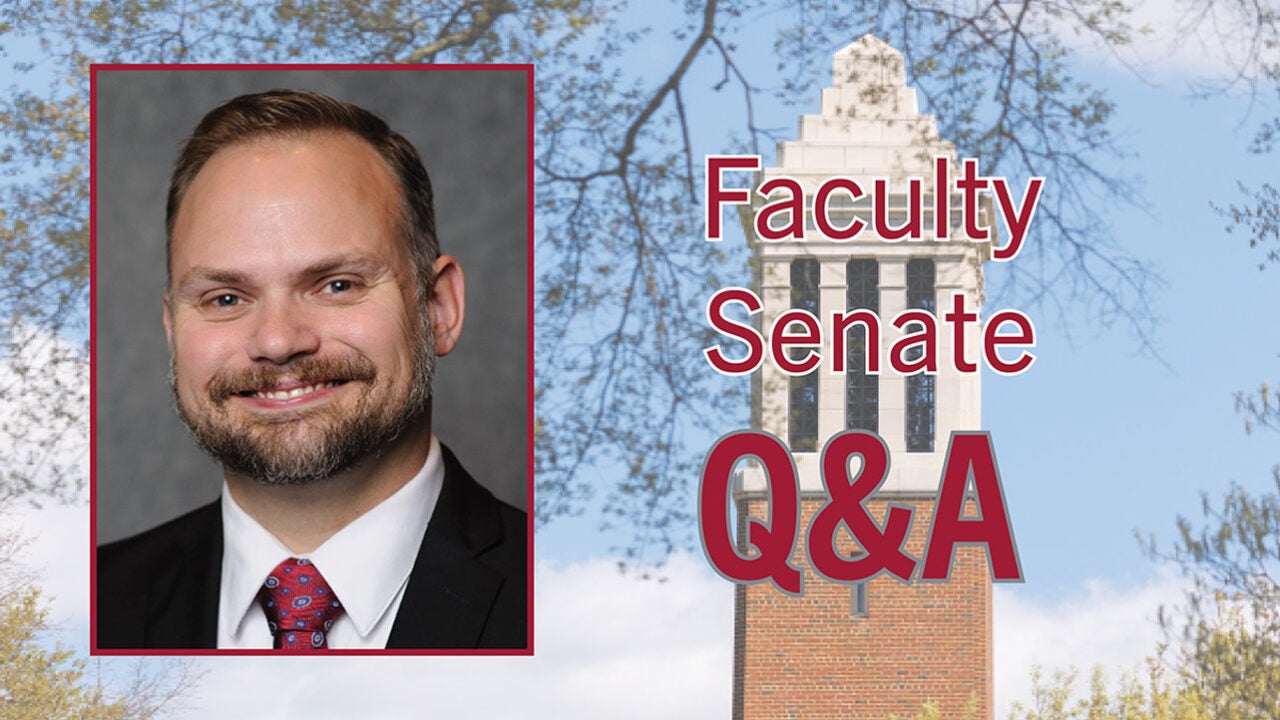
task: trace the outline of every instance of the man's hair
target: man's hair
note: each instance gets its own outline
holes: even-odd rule
[[[375,114],[352,104],[313,91],[273,90],[261,93],[241,95],[206,114],[184,145],[171,177],[166,210],[166,268],[170,267],[175,218],[190,185],[208,160],[223,148],[269,138],[296,138],[312,132],[348,132],[366,141],[386,162],[396,178],[401,192],[399,223],[418,277],[419,302],[428,297],[434,263],[439,254],[433,207],[433,196],[428,174],[416,149]]]

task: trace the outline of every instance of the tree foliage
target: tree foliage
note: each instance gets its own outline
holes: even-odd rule
[[[4,258],[28,299],[15,315],[45,328],[83,320],[88,239],[86,73],[89,62],[536,62],[536,469],[538,523],[602,506],[604,521],[629,528],[628,555],[655,559],[689,540],[689,493],[707,442],[702,434],[746,422],[746,386],[727,384],[702,364],[700,350],[716,340],[702,320],[703,303],[715,288],[746,281],[746,246],[702,242],[699,188],[702,154],[738,150],[764,152],[781,136],[758,119],[764,103],[812,104],[835,49],[870,31],[902,50],[911,82],[962,156],[980,157],[988,173],[1049,178],[1035,233],[1001,289],[1007,298],[1056,313],[1125,325],[1147,348],[1153,271],[1112,242],[1097,208],[1133,197],[1129,184],[1104,162],[1120,153],[1109,131],[1112,101],[1072,74],[1068,36],[1083,35],[1113,49],[1130,41],[1126,5],[1112,0],[1035,0],[976,4],[939,0],[792,1],[781,8],[763,1],[694,0],[657,8],[603,0],[454,0],[429,4],[346,0],[285,0],[272,4],[225,0],[166,3],[21,0],[4,5],[2,42],[22,44],[21,74],[0,104],[6,170]],[[753,69],[772,41],[775,73]],[[57,396],[56,402],[82,407],[82,399]]]
[[[1194,522],[1184,517],[1178,518],[1179,538],[1171,550],[1161,550],[1152,543],[1149,549],[1153,556],[1175,562],[1192,583],[1181,606],[1161,609],[1161,621],[1171,636],[1171,648],[1178,653],[1180,676],[1202,692],[1214,718],[1280,717],[1280,626],[1280,466],[1274,472],[1275,490],[1254,494],[1234,484],[1219,501],[1205,493],[1202,502],[1203,521]]]
[[[1271,385],[1264,381],[1260,385],[1257,391],[1251,392],[1241,391],[1236,393],[1236,408],[1244,417],[1246,431],[1251,433],[1255,429],[1265,429],[1280,432],[1280,399]]]
[[[87,383],[80,382],[87,364],[87,344],[86,335],[89,268],[88,99],[80,90],[74,73],[36,76],[34,53],[15,62],[15,69],[28,71],[28,84],[10,83],[0,101],[0,265],[5,275],[0,287],[0,440],[0,498],[16,496],[74,498],[85,482],[76,462],[65,462],[66,445],[84,447],[83,438],[75,437],[87,412]],[[0,11],[0,26],[13,42],[16,19],[7,8]]]
[[[1210,95],[1244,90],[1254,99],[1280,101],[1280,5],[1273,0],[1180,0],[1185,14],[1178,32],[1183,35],[1200,34],[1206,38],[1216,57],[1226,61],[1227,72],[1205,80],[1197,88],[1202,95]],[[1214,203],[1214,208],[1229,221],[1226,232],[1246,235],[1250,247],[1259,252],[1258,269],[1263,270],[1280,261],[1280,188],[1269,181],[1256,187],[1240,183],[1238,189],[1243,197],[1224,206]],[[1278,430],[1280,418],[1272,385],[1262,382],[1256,392],[1240,391],[1236,397],[1237,407],[1245,417],[1246,430],[1251,432],[1256,427]],[[1280,138],[1280,113],[1259,123],[1248,147],[1250,152],[1262,155],[1273,153]]]
[[[48,601],[17,556],[24,543],[15,533],[0,533],[0,720],[152,720],[172,711],[198,678],[189,665],[181,662],[147,666],[140,663],[133,666],[126,678],[107,678],[102,662],[90,668],[86,659],[56,642],[56,630],[49,622]],[[0,515],[7,512],[8,503],[0,500]]]
[[[86,359],[82,344],[65,340],[50,328],[26,318],[12,318],[8,327],[0,331],[0,459],[0,503],[20,498],[35,504],[50,496],[66,500],[78,500],[85,475],[88,427],[86,395],[88,380],[84,372]]]
[[[1258,100],[1280,100],[1280,6],[1272,0],[1181,0],[1185,15],[1179,31],[1181,35],[1200,34],[1208,38],[1214,55],[1227,63],[1226,73],[1206,79],[1199,85],[1199,92],[1206,95],[1243,90]],[[1239,188],[1244,198],[1218,210],[1230,220],[1229,232],[1241,231],[1248,237],[1249,245],[1262,253],[1258,266],[1260,270],[1280,260],[1280,191],[1274,183],[1265,182],[1259,188],[1241,184]],[[1280,114],[1260,121],[1249,145],[1249,151],[1259,154],[1273,153],[1280,138]]]
[[[0,670],[0,718],[10,719],[81,718],[88,720],[104,720],[128,717],[122,702],[108,700],[100,690],[84,683],[84,660],[77,660],[71,650],[64,648],[48,649],[42,646],[39,634],[47,629],[47,612],[39,592],[30,587],[0,597],[0,657],[4,658]]]
[[[1009,720],[1197,720],[1224,719],[1229,716],[1211,714],[1199,689],[1176,678],[1170,679],[1157,667],[1153,666],[1144,676],[1134,673],[1124,674],[1113,688],[1109,687],[1102,667],[1093,667],[1086,687],[1077,687],[1078,674],[1075,669],[1054,671],[1047,679],[1038,668],[1032,670],[1032,696],[1027,706],[1016,702],[1009,713]]]
[[[1033,692],[1029,706],[1016,705],[1009,720],[1111,720],[1248,720],[1280,717],[1280,596],[1280,469],[1274,471],[1275,490],[1255,494],[1233,484],[1220,500],[1203,494],[1201,520],[1178,517],[1179,538],[1169,550],[1158,547],[1153,538],[1145,546],[1152,558],[1175,563],[1191,582],[1180,605],[1160,608],[1159,617],[1168,637],[1153,653],[1146,678],[1125,675],[1113,692],[1109,691],[1100,668],[1095,668],[1084,695],[1077,694],[1075,670],[1056,671],[1047,681],[1039,671],[1033,672]]]
[[[1113,686],[1109,682],[1101,665],[1093,668],[1086,683],[1079,683],[1079,673],[1075,668],[1059,669],[1047,675],[1038,667],[1031,670],[1031,695],[1025,703],[1015,700],[1007,716],[1008,720],[1230,720],[1259,717],[1251,715],[1225,714],[1205,689],[1176,675],[1172,676],[1153,660],[1145,673],[1124,672]],[[943,716],[935,704],[925,703],[913,720],[942,720]],[[972,704],[957,720],[972,720],[977,717],[976,704]]]
[[[1273,468],[1274,489],[1254,494],[1234,483],[1219,500],[1203,494],[1201,521],[1178,518],[1179,538],[1172,550],[1161,552],[1152,543],[1151,554],[1174,560],[1193,581],[1184,605],[1161,617],[1180,637],[1186,676],[1211,699],[1213,718],[1280,717],[1280,592],[1280,468]],[[1181,32],[1203,32],[1228,65],[1228,72],[1200,86],[1205,95],[1243,89],[1256,99],[1280,101],[1280,6],[1272,0],[1184,0],[1185,16]],[[1261,254],[1257,267],[1262,271],[1280,260],[1280,189],[1266,181],[1260,187],[1238,186],[1245,199],[1217,209],[1231,221],[1227,232],[1242,232]],[[1257,429],[1280,431],[1280,413],[1273,385],[1263,381],[1255,392],[1238,392],[1235,400],[1249,433]],[[1280,115],[1260,122],[1248,149],[1257,154],[1272,154],[1280,137]]]

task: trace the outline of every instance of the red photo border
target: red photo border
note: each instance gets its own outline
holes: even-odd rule
[[[128,71],[393,71],[420,72],[510,71],[524,74],[526,94],[526,248],[528,261],[526,265],[526,435],[527,583],[527,647],[512,649],[332,649],[322,653],[306,654],[322,657],[345,656],[533,656],[535,647],[534,600],[534,436],[534,318],[533,303],[534,281],[533,243],[534,229],[534,66],[530,64],[487,64],[424,65],[382,64],[139,64],[103,63],[90,65],[90,484],[90,564],[89,583],[90,603],[89,646],[91,656],[254,656],[281,657],[299,655],[275,650],[224,649],[105,649],[97,647],[97,352],[97,89],[99,72]]]

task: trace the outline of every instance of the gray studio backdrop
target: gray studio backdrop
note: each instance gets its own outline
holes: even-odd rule
[[[234,70],[101,70],[97,72],[96,157],[96,467],[98,542],[106,542],[144,530],[215,498],[220,490],[221,470],[195,447],[174,411],[168,381],[168,352],[162,325],[162,297],[165,282],[164,213],[169,174],[182,142],[207,111],[237,95],[277,88],[316,90],[377,112],[419,149],[434,187],[441,250],[458,257],[467,277],[466,319],[459,347],[439,362],[434,413],[434,430],[476,479],[511,504],[525,509],[527,494],[527,322],[528,292],[526,75],[515,70]]]

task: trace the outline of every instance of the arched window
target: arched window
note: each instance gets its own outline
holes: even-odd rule
[[[906,377],[906,426],[905,430],[906,448],[908,452],[930,452],[934,451],[936,377],[922,373]],[[907,263],[907,307],[936,313],[935,264],[932,259],[914,258]],[[908,360],[918,360],[924,351],[919,346],[908,349]],[[907,325],[907,331],[912,331],[913,325]]]
[[[806,374],[789,378],[789,445],[793,452],[817,452],[818,434],[818,369]],[[820,317],[820,297],[819,293],[820,267],[818,260],[813,258],[802,258],[791,261],[791,308],[807,310],[816,317]],[[788,348],[792,360],[799,361],[810,351],[805,348]]]

